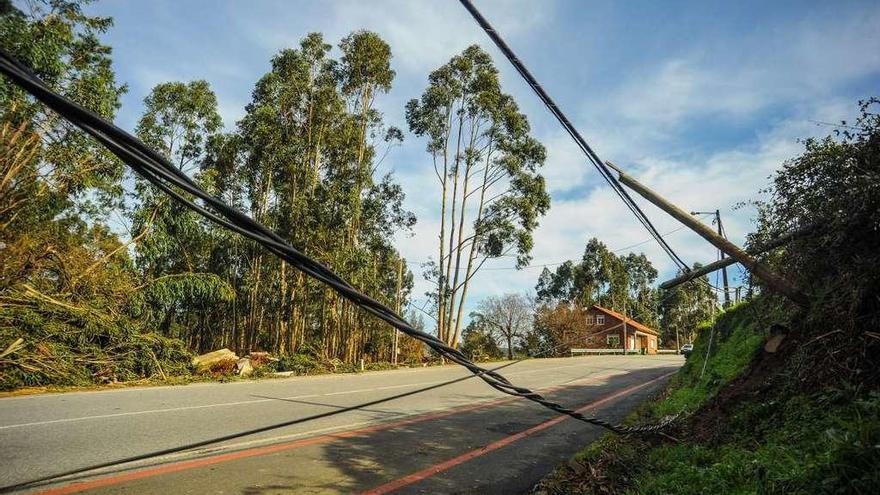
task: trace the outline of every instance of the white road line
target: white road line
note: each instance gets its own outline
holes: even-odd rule
[[[443,383],[450,380],[436,380],[436,381],[394,385],[351,390],[321,394],[312,394],[275,398],[257,399],[200,405],[126,412],[42,421],[5,425],[0,426],[0,430],[74,422],[162,413],[194,410],[250,404],[272,402],[280,400],[292,400],[379,391],[421,386],[428,386]],[[576,367],[589,367],[584,363],[577,364],[504,373],[507,376],[516,376],[540,372],[545,372]],[[602,371],[601,367],[595,371]]]

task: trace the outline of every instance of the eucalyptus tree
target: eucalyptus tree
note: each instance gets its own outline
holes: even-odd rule
[[[652,287],[658,276],[658,272],[644,254],[628,253],[622,260],[627,275],[629,286],[629,293],[627,309],[627,314],[650,327],[655,328],[659,327],[658,300],[658,291]]]
[[[477,46],[471,46],[429,75],[429,85],[420,98],[409,101],[406,108],[406,117],[410,130],[418,136],[427,138],[427,148],[440,189],[439,256],[429,275],[437,285],[433,296],[437,306],[437,336],[451,345],[457,345],[469,284],[486,260],[514,253],[518,268],[528,263],[533,243],[532,235],[540,217],[548,210],[550,202],[543,177],[537,172],[545,160],[545,148],[531,136],[527,119],[519,110],[512,97],[502,92],[497,71],[489,55]]]
[[[342,56],[338,61],[330,56],[331,46],[317,33],[308,34],[297,49],[284,49],[272,59],[272,69],[258,81],[243,119],[238,124],[239,175],[245,200],[252,214],[302,250],[331,265],[355,285],[388,303],[396,298],[398,254],[390,243],[393,234],[412,225],[414,218],[402,208],[403,192],[390,176],[374,180],[377,165],[374,136],[388,136],[391,143],[400,136],[384,127],[381,114],[373,108],[376,94],[388,90],[393,77],[388,46],[375,33],[356,32],[340,42]],[[391,331],[368,318],[354,306],[254,247],[246,249],[247,262],[244,334],[239,347],[251,347],[259,343],[291,352],[311,346],[326,356],[352,360],[361,357],[367,348],[377,349],[390,342]]]
[[[181,82],[169,82],[160,84],[154,87],[144,101],[145,110],[137,126],[136,133],[146,144],[161,152],[182,170],[187,171],[189,165],[203,156],[205,145],[210,136],[222,129],[222,121],[217,110],[217,100],[207,81],[200,80],[187,83]]]
[[[390,90],[395,74],[390,65],[392,55],[389,45],[374,32],[363,30],[349,34],[339,44],[342,56],[337,67],[337,76],[339,80],[341,92],[348,102],[349,111],[354,118],[350,120],[357,125],[357,140],[355,160],[352,169],[354,184],[352,191],[352,213],[348,228],[350,240],[357,244],[362,211],[363,194],[370,185],[373,171],[367,165],[371,158],[368,154],[371,150],[367,142],[369,131],[381,124],[381,116],[372,108],[378,92],[386,93]]]
[[[112,18],[86,15],[82,7],[85,1],[33,0],[24,10],[11,3],[0,4],[0,47],[29,67],[54,90],[106,118],[112,119],[120,106],[120,98],[127,90],[126,86],[117,82],[112,68],[111,49],[98,38],[112,26]],[[106,213],[121,202],[123,166],[110,152],[6,79],[0,77],[0,118],[14,126],[25,125],[25,130],[38,136],[40,143],[33,163],[39,165],[43,186],[40,196],[32,198],[32,204],[41,198],[46,200],[32,212],[48,223],[62,215],[72,221]]]
[[[332,62],[327,56],[331,47],[320,34],[312,33],[302,40],[299,49],[284,49],[272,58],[272,69],[257,82],[245,116],[238,124],[242,152],[240,172],[247,203],[254,218],[275,229],[292,243],[308,252],[312,243],[321,244],[323,231],[318,227],[327,220],[315,206],[322,170],[330,165],[323,161],[325,150],[332,153],[339,121],[344,114],[343,103],[337,94],[335,78],[331,71]],[[292,300],[300,296],[302,277],[296,280],[297,287],[291,288],[286,264],[266,255],[257,245],[249,244],[245,254],[247,258],[246,297],[247,312],[238,347],[251,347],[264,327],[274,336],[278,347],[288,347],[287,337],[298,340],[296,335],[289,335],[288,321],[292,324],[295,333],[301,320],[298,315],[290,315]],[[263,324],[264,316],[267,312],[271,315],[287,313],[286,317]]]
[[[591,238],[587,243],[580,261],[567,261],[558,266],[554,272],[545,267],[539,277],[536,287],[536,298],[540,307],[537,319],[541,330],[548,335],[563,335],[568,331],[572,321],[581,321],[579,311],[597,304],[622,312],[649,326],[657,326],[659,322],[657,290],[651,287],[659,274],[644,254],[630,253],[618,256],[597,238]]]
[[[590,238],[586,245],[580,261],[576,263],[570,260],[563,263],[553,272],[546,268],[541,273],[536,287],[537,299],[543,303],[553,303],[562,301],[579,304],[588,307],[594,304],[600,304],[615,308],[622,308],[627,301],[630,281],[633,277],[629,271],[630,265],[635,269],[647,269],[636,263],[627,264],[626,257],[619,257],[609,250],[606,245],[596,238]],[[640,274],[632,273],[639,278],[645,278]],[[644,262],[650,266],[650,262],[644,258]],[[642,286],[643,281],[636,284]]]
[[[130,215],[133,221],[132,240],[136,242],[136,263],[144,279],[141,285],[149,316],[155,319],[163,333],[187,339],[191,346],[202,350],[213,346],[215,336],[203,328],[211,310],[219,303],[234,298],[230,283],[211,271],[211,232],[215,227],[190,210],[168,198],[164,193],[142,180],[137,180],[135,191],[136,204]],[[217,108],[217,100],[207,81],[169,82],[156,85],[144,101],[145,110],[136,128],[137,136],[183,170],[191,174],[204,159],[206,143],[223,127]]]

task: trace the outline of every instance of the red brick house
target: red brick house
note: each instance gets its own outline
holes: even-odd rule
[[[645,348],[648,355],[657,353],[659,332],[617,312],[600,306],[595,305],[586,311],[586,321],[585,330],[578,342],[572,342],[572,348],[595,349],[622,349],[625,340],[627,351],[638,352]]]

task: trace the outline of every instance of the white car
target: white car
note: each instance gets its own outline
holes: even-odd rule
[[[693,344],[688,343],[683,345],[680,350],[680,353],[686,356],[690,354],[693,350]]]

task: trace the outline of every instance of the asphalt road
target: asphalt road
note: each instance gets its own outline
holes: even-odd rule
[[[99,469],[19,490],[26,493],[125,493],[129,494],[420,493],[522,493],[563,460],[603,433],[599,428],[559,416],[523,399],[512,399],[492,389],[457,366],[352,374],[168,387],[154,387],[16,397],[0,399],[0,485],[7,487],[70,471],[292,421],[297,423],[116,467]],[[513,382],[545,391],[547,396],[567,405],[617,420],[655,391],[683,362],[679,356],[594,356],[577,358],[527,360],[502,370]],[[395,396],[392,400],[353,410],[352,406]]]

